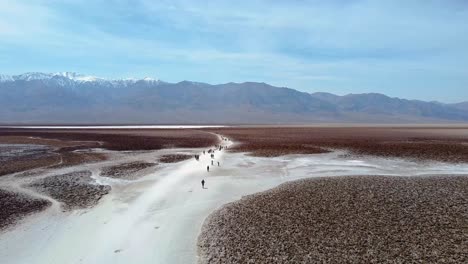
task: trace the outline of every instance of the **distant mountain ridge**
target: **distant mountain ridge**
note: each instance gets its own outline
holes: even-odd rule
[[[138,81],[143,81],[157,83],[161,81],[148,77],[141,79],[132,78],[118,79],[109,79],[97,77],[96,76],[84,75],[73,72],[61,72],[51,73],[31,72],[17,75],[4,75],[0,74],[0,83],[18,81],[29,81],[40,80],[46,82],[53,83],[64,86],[65,85],[70,84],[70,81],[78,83],[96,83],[112,85],[125,85],[134,83]]]
[[[463,102],[459,103],[451,104],[451,106],[455,107],[455,108],[468,111],[468,102]]]
[[[107,123],[121,124],[196,123],[212,124],[227,123],[262,124],[328,122],[390,123],[461,122],[468,122],[468,108],[463,104],[447,104],[392,98],[382,94],[373,93],[367,94],[352,94],[340,96],[329,93],[307,93],[284,87],[276,87],[263,83],[250,82],[213,85],[204,83],[185,81],[177,83],[170,83],[149,78],[139,79],[122,79],[112,80],[66,72],[60,73],[29,73],[11,76],[0,74],[0,123],[46,124],[51,123],[75,124],[80,123],[92,124]]]

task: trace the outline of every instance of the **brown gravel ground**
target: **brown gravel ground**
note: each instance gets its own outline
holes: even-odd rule
[[[357,155],[372,155],[386,157],[394,157],[424,160],[432,160],[448,162],[468,162],[468,128],[464,127],[356,127],[232,127],[228,128],[209,129],[209,131],[221,134],[241,143],[231,148],[232,151],[241,152],[250,152],[255,156],[279,156],[287,154],[309,154],[326,152],[330,149],[346,149]]]
[[[9,174],[28,170],[41,167],[45,167],[54,165],[60,163],[60,156],[56,155],[51,155],[49,152],[48,154],[44,154],[40,156],[33,157],[27,158],[22,158],[14,160],[11,160],[7,162],[0,162],[0,176]]]
[[[3,148],[4,144],[13,145],[21,144],[17,146],[28,145],[33,145],[47,147],[46,150],[27,156],[20,155],[14,158],[10,158],[9,162],[0,162],[0,176],[13,173],[44,167],[65,167],[85,163],[101,161],[106,159],[105,155],[100,153],[86,152],[76,152],[76,150],[85,150],[101,146],[96,142],[90,142],[68,141],[34,138],[23,136],[0,136],[0,147]]]
[[[100,174],[101,176],[113,178],[118,178],[131,179],[135,178],[135,173],[136,173],[147,168],[153,167],[157,165],[157,163],[142,162],[136,161],[138,162],[125,163],[113,166],[111,166],[103,168]]]
[[[468,263],[468,176],[397,177],[375,176],[350,176],[307,179],[284,184],[272,190],[248,196],[236,202],[226,205],[212,214],[205,222],[198,242],[202,263]]]
[[[60,153],[62,159],[62,163],[60,164],[54,165],[53,168],[59,168],[72,166],[85,163],[91,163],[96,162],[103,161],[107,159],[106,155],[102,153],[84,152],[67,152],[62,151],[58,152]]]
[[[11,192],[0,188],[0,231],[15,223],[31,213],[38,212],[50,206],[52,202],[45,200],[41,199],[37,199],[32,197],[17,193]]]
[[[90,171],[80,171],[66,174],[51,176],[37,180],[27,186],[39,192],[43,193],[63,203],[64,209],[69,210],[79,208],[85,208],[93,206],[100,200],[100,198],[110,191],[111,187],[107,185],[101,185],[93,184]]]
[[[85,150],[91,148],[105,148],[111,150],[150,150],[179,147],[184,148],[207,147],[215,144],[218,140],[215,135],[202,131],[178,129],[158,129],[138,130],[124,129],[102,130],[59,130],[37,129],[20,129],[0,128],[0,144],[34,144],[50,146],[54,149],[37,157],[27,159],[21,158],[5,163],[0,163],[0,176],[32,169],[43,167],[65,167],[85,163],[101,161],[106,159],[106,156],[100,153],[84,152],[76,152],[76,150]]]
[[[38,137],[46,139],[56,139],[64,141],[75,141],[102,142],[102,147],[111,150],[153,150],[167,148],[196,148],[207,147],[215,144],[218,139],[215,135],[203,131],[188,129],[114,129],[105,130],[103,129],[95,130],[90,129],[84,130],[75,130],[69,129],[65,130],[53,129],[10,129],[4,128],[0,130],[0,138],[6,136],[11,136]]]
[[[162,163],[175,163],[193,158],[195,158],[191,155],[183,154],[168,154],[160,157],[159,161]]]
[[[102,161],[106,159],[105,155],[101,153],[83,152],[73,152],[73,150],[64,150],[61,149],[57,150],[52,150],[45,152],[40,155],[33,156],[29,157],[17,157],[16,159],[10,160],[7,162],[0,162],[0,176],[9,174],[43,167],[56,168],[66,167],[80,164],[87,163]]]

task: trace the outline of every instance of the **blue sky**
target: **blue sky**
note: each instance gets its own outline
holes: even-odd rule
[[[32,71],[50,72],[69,71],[109,78],[152,77],[171,82],[188,80],[212,83],[255,81],[289,87],[308,92],[323,91],[339,94],[377,92],[398,97],[449,102],[468,101],[468,1],[462,0],[363,1],[357,0],[297,1],[219,1],[81,0],[0,0],[0,74],[16,74]]]

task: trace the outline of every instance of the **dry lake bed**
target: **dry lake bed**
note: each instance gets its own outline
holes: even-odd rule
[[[468,257],[468,179],[468,128],[454,126],[438,127],[297,127],[233,127],[135,128],[103,127],[0,128],[0,263],[238,263],[385,262],[464,263]],[[206,183],[203,190],[200,181],[204,179]]]

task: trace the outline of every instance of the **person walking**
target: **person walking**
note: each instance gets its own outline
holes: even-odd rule
[[[211,160],[211,165],[215,165],[212,163],[215,161]]]
[[[220,164],[219,161],[217,163],[219,168]]]
[[[205,181],[203,178],[201,182],[202,186],[202,189],[205,189],[204,184],[205,186]]]
[[[209,164],[207,167],[207,172],[209,172]]]

